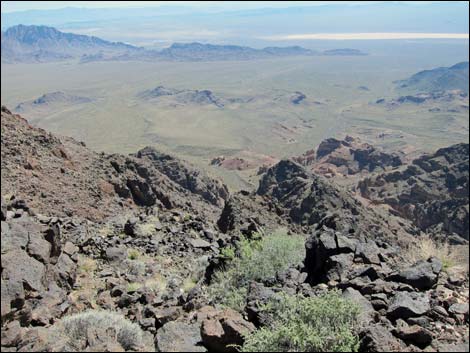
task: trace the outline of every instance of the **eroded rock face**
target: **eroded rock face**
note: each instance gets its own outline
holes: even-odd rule
[[[463,143],[440,149],[435,154],[425,155],[416,159],[409,165],[404,168],[365,179],[359,183],[358,188],[363,196],[375,202],[388,204],[402,216],[411,220],[424,231],[435,233],[444,232],[450,234],[455,233],[468,240],[469,235],[469,144]]]

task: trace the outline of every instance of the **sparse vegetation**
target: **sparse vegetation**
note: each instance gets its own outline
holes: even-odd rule
[[[439,259],[442,263],[444,270],[448,270],[457,266],[459,262],[458,259],[458,254],[450,244],[446,242],[441,242],[434,240],[428,235],[424,235],[417,238],[413,238],[407,246],[403,254],[405,259],[409,264],[413,264],[421,260],[426,260],[433,256]]]
[[[63,319],[57,328],[61,333],[67,337],[70,345],[80,350],[84,337],[87,337],[89,330],[94,329],[98,332],[107,332],[114,331],[117,342],[126,350],[134,350],[132,351],[142,350],[145,346],[143,338],[143,333],[139,326],[129,321],[117,313],[106,311],[93,310],[69,316]]]
[[[359,340],[355,334],[355,330],[359,309],[355,304],[343,298],[336,292],[332,292],[319,297],[306,298],[299,296],[280,296],[277,300],[273,300],[266,305],[264,310],[269,313],[272,319],[271,324],[256,331],[246,337],[244,345],[241,350],[247,352],[326,352],[330,351],[343,352],[357,352]]]
[[[131,282],[129,283],[128,283],[126,288],[127,292],[134,292],[141,288],[143,285],[143,284],[135,282]]]
[[[133,260],[135,260],[139,258],[141,254],[140,253],[137,249],[129,249],[128,252],[128,259]]]
[[[229,260],[224,269],[215,273],[211,284],[208,289],[209,295],[213,300],[236,310],[242,310],[245,300],[247,291],[247,287],[250,281],[258,281],[275,276],[277,272],[287,269],[290,266],[300,264],[305,255],[304,244],[304,239],[299,236],[290,236],[279,232],[257,240],[249,240],[243,237],[237,244],[236,249],[232,247],[224,250],[221,255]]]
[[[167,280],[161,275],[157,273],[156,272],[153,276],[145,281],[145,287],[146,287],[153,290],[159,292],[164,292],[167,286]]]

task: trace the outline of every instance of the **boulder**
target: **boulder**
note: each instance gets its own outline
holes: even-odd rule
[[[370,322],[373,318],[375,314],[375,311],[372,305],[359,291],[352,288],[348,288],[343,291],[342,296],[358,305],[360,309],[359,321],[362,323]]]
[[[75,282],[77,265],[66,253],[62,253],[59,257],[56,266],[57,272],[59,276],[59,283],[65,288],[71,288]]]
[[[23,250],[14,250],[2,255],[1,262],[2,270],[2,279],[7,280],[13,285],[18,284],[24,285],[25,289],[40,292],[44,290],[44,286],[42,282],[45,274],[45,266],[37,260],[31,257]]]
[[[439,274],[442,268],[442,264],[439,259],[432,257],[426,261],[420,261],[416,263],[412,266],[396,273],[392,274],[388,277],[388,280],[408,284],[420,290],[426,290],[432,288],[437,282]]]
[[[174,321],[172,321],[167,323],[157,331],[157,334],[155,340],[155,345],[158,351],[163,352],[207,352],[207,349],[202,344],[202,340],[199,325],[195,324],[190,324]]]
[[[307,240],[305,245],[306,249],[305,266],[305,270],[309,275],[307,280],[313,284],[325,279],[330,268],[335,268],[343,272],[341,267],[346,267],[350,264],[348,260],[350,256],[334,258],[331,260],[332,257],[337,255],[344,254],[353,253],[356,246],[354,240],[346,237],[341,234],[337,233],[332,229],[326,227],[322,227],[314,232]],[[335,276],[333,272],[331,276]]]
[[[236,352],[238,351],[235,346],[241,346],[244,342],[244,335],[248,334],[255,330],[255,326],[251,323],[243,319],[243,317],[237,312],[231,309],[226,309],[211,317],[206,318],[202,323],[201,330],[201,334],[204,345],[211,351],[224,352]]]
[[[1,317],[2,323],[7,321],[11,319],[14,311],[23,307],[25,300],[25,293],[23,283],[19,282],[15,282],[8,280],[1,279]]]
[[[424,315],[431,309],[429,299],[425,294],[413,292],[397,292],[392,298],[387,312],[387,316],[392,319],[403,319],[405,320],[412,317],[418,317]]]
[[[249,321],[254,323],[257,325],[261,325],[267,322],[268,318],[266,314],[261,310],[262,306],[268,303],[268,302],[275,294],[273,290],[267,287],[262,284],[255,282],[251,282],[248,290],[246,310],[248,317]]]
[[[397,322],[397,327],[395,331],[395,335],[409,345],[412,344],[422,349],[423,349],[432,343],[433,337],[432,333],[428,330],[418,325],[412,325],[410,326],[404,322],[399,319],[400,323]]]
[[[359,258],[364,264],[371,264],[380,265],[381,262],[380,257],[380,250],[374,241],[369,241],[367,242],[359,242],[355,250],[355,258],[356,262]]]
[[[389,328],[383,325],[379,324],[373,324],[368,326],[365,330],[361,332],[360,337],[361,338],[359,350],[361,352],[392,352],[403,351],[404,345],[401,341],[392,335]]]
[[[211,247],[211,244],[208,242],[202,239],[198,238],[199,239],[191,239],[189,240],[189,244],[194,248],[196,248],[207,249]]]
[[[127,249],[124,247],[111,247],[106,249],[105,254],[106,259],[110,262],[120,262],[126,259],[127,257]]]
[[[326,279],[331,282],[332,280],[342,282],[340,281],[346,280],[347,276],[351,269],[353,262],[354,256],[351,252],[346,254],[340,254],[332,256],[328,258],[326,266],[327,266],[328,270],[326,274]]]
[[[21,249],[25,249],[28,243],[28,231],[22,223],[16,220],[12,220],[10,223],[2,222],[1,233],[1,248],[2,254],[12,250]]]
[[[30,256],[43,263],[46,264],[50,261],[51,244],[43,238],[40,234],[31,234],[28,245],[27,250]]]

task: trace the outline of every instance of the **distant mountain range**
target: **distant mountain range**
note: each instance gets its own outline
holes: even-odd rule
[[[368,55],[356,49],[337,49],[321,52],[303,48],[299,46],[277,47],[268,47],[261,49],[257,49],[249,47],[232,45],[219,45],[195,43],[176,43],[160,51],[147,49],[119,42],[110,42],[97,37],[62,32],[52,27],[16,25],[1,33],[1,57],[2,63],[34,62],[46,62],[73,59],[80,59],[81,63],[96,61],[125,61],[129,60],[144,61],[209,61],[232,60],[249,60],[290,56],[337,55],[355,56]]]
[[[88,53],[106,52],[109,55],[131,51],[138,51],[139,48],[119,42],[111,42],[92,36],[74,34],[61,32],[54,28],[43,26],[32,26],[18,25],[8,29],[1,34],[1,54],[2,62],[37,62],[54,61],[72,58]]]
[[[441,67],[434,69],[421,71],[411,76],[410,78],[397,82],[399,90],[418,92],[431,92],[447,90],[460,90],[467,93],[469,92],[469,61],[465,62],[461,62],[450,67]]]

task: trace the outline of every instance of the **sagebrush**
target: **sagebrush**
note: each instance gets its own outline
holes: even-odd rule
[[[279,232],[263,237],[253,237],[258,240],[250,240],[243,238],[237,243],[236,249],[232,247],[227,248],[221,253],[229,259],[224,269],[215,273],[208,291],[211,298],[216,302],[232,308],[236,310],[242,310],[245,302],[249,281],[261,281],[275,276],[277,272],[299,264],[304,260],[305,255],[304,238],[296,235],[287,235],[284,233]]]
[[[359,338],[355,333],[358,320],[359,308],[356,304],[344,298],[337,292],[331,292],[321,296],[308,298],[297,296],[282,295],[269,302],[263,309],[270,317],[270,324],[255,331],[245,337],[245,342],[241,350],[247,352],[353,352],[358,350]]]
[[[78,349],[83,349],[82,345],[84,338],[87,337],[89,330],[100,330],[104,332],[111,330],[115,333],[117,342],[126,350],[139,351],[147,351],[153,347],[146,347],[143,337],[144,333],[138,325],[131,322],[121,315],[117,313],[103,310],[91,310],[89,311],[76,314],[64,318],[56,329],[64,336],[67,337],[69,345]]]

